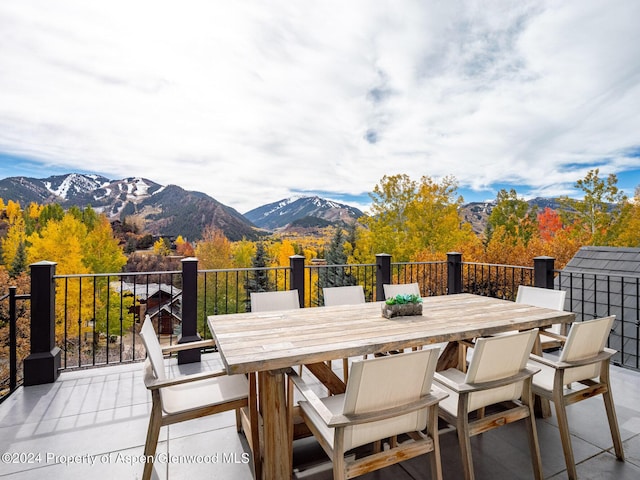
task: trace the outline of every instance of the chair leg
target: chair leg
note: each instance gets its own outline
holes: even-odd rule
[[[534,478],[538,480],[543,480],[543,474],[540,450],[535,421],[535,416],[533,396],[531,388],[531,377],[525,384],[522,398],[524,403],[528,406],[529,412],[529,416],[525,419],[527,428],[531,459],[534,473]]]
[[[347,476],[346,471],[346,467],[344,455],[344,427],[339,427],[335,429],[334,436],[334,446],[332,454],[333,472],[333,480],[346,480]]]
[[[147,434],[144,452],[145,459],[151,459],[146,461],[145,461],[142,480],[150,480],[153,469],[154,462],[152,460],[155,455],[160,431],[162,420],[162,412],[160,404],[160,399],[159,399],[153,401],[150,419]],[[156,389],[151,395],[159,395]]]
[[[554,402],[558,424],[567,470],[569,480],[577,480],[577,475],[571,441],[566,411],[562,391],[556,394],[557,389],[554,393]]]
[[[433,450],[430,454],[430,459],[431,479],[442,480],[442,471],[439,439],[438,426],[438,407],[434,406],[429,408],[428,414],[427,433],[431,438],[433,442]]]
[[[469,422],[468,418],[469,414],[467,410],[468,400],[467,395],[461,395],[459,398],[458,407],[457,424],[456,426],[463,467],[464,476],[465,480],[474,480],[474,474],[473,463],[470,439]]]
[[[617,458],[622,461],[625,461],[622,442],[612,395],[610,389],[610,385],[607,385],[607,391],[603,395],[604,402],[606,411],[614,448]]]

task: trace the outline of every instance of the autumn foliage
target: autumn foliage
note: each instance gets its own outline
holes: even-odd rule
[[[140,225],[118,225],[118,241],[108,219],[89,208],[64,210],[58,205],[29,204],[24,208],[17,202],[0,200],[0,294],[5,293],[8,285],[14,279],[23,278],[29,264],[43,260],[56,261],[56,273],[61,276],[82,274],[174,270],[179,269],[179,258],[197,256],[200,269],[211,270],[262,268],[273,269],[270,288],[287,288],[285,275],[277,275],[277,268],[288,267],[291,255],[303,255],[307,264],[316,259],[338,259],[347,264],[371,264],[378,253],[389,253],[395,262],[422,262],[443,261],[449,251],[461,252],[465,262],[531,266],[535,257],[543,255],[555,257],[557,268],[562,268],[583,245],[640,246],[640,190],[631,201],[619,191],[615,175],[600,179],[599,170],[593,170],[575,184],[577,195],[560,199],[562,208],[536,211],[512,189],[498,191],[486,232],[477,235],[461,216],[462,197],[457,194],[458,184],[452,176],[436,179],[426,176],[416,179],[404,174],[384,176],[372,191],[370,213],[349,227],[330,227],[318,234],[308,235],[298,232],[281,232],[254,242],[246,240],[231,243],[221,231],[212,227],[192,243],[179,236],[172,243],[163,238],[153,242]],[[106,279],[92,281],[70,278],[60,283],[58,305],[65,305],[65,311],[57,312],[60,324],[64,315],[72,319],[58,335],[75,336],[88,319],[108,334],[112,328],[107,318],[111,302],[125,305],[132,300],[120,299]],[[218,276],[213,287],[210,283],[206,296],[230,310],[245,308],[231,300],[228,291],[245,292],[256,280],[239,276],[231,280]],[[143,254],[130,252],[135,241],[147,238],[150,250]],[[334,245],[337,238],[342,245]]]

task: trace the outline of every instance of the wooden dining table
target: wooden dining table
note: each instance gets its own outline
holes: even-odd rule
[[[292,366],[305,364],[334,394],[344,392],[344,383],[335,375],[326,362],[332,360],[407,349],[437,343],[449,342],[438,363],[438,369],[442,370],[456,365],[459,359],[457,349],[458,341],[503,332],[549,327],[553,324],[571,323],[576,314],[470,294],[456,294],[423,298],[423,315],[387,319],[381,315],[382,301],[357,305],[309,308],[273,312],[214,315],[208,317],[208,323],[228,373],[237,374],[257,372],[264,433],[262,474],[265,479],[283,479],[292,477],[292,430],[290,413],[287,409],[286,370]]]

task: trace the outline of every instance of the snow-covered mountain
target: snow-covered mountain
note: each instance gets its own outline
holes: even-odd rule
[[[340,222],[351,223],[363,215],[362,211],[354,207],[315,196],[295,196],[262,206],[245,213],[246,218],[258,227],[270,230],[274,230],[288,226],[295,221],[308,217],[316,217],[332,223]]]
[[[19,201],[24,207],[32,202],[40,204],[57,203],[67,208],[74,205],[83,208],[89,205],[98,212],[104,213],[112,220],[123,220],[130,215],[144,220],[146,230],[153,234],[174,236],[181,235],[191,240],[200,239],[204,229],[210,225],[221,229],[230,240],[251,239],[257,236],[254,226],[235,210],[202,193],[187,191],[175,185],[163,186],[146,178],[134,177],[117,180],[111,180],[101,176],[73,173],[40,179],[25,177],[11,177],[0,180],[0,199]]]

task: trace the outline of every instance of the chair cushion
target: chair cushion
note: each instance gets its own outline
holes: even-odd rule
[[[247,379],[244,375],[233,375],[229,376],[222,376],[204,380],[199,380],[179,385],[163,388],[161,389],[162,407],[165,413],[170,414],[211,406],[231,401],[248,398],[249,387]]]

